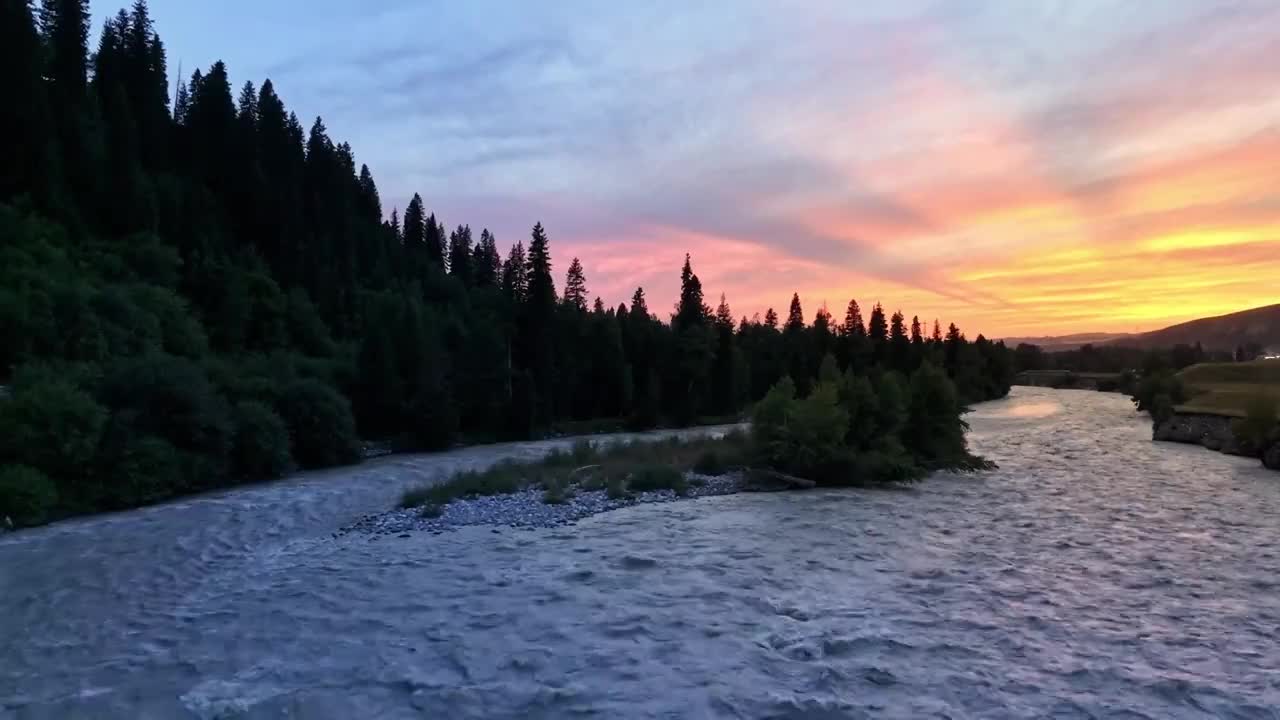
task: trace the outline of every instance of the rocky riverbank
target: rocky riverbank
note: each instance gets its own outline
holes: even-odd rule
[[[670,502],[697,498],[732,494],[756,489],[738,473],[719,476],[689,475],[689,488],[682,495],[670,490],[634,493],[622,498],[610,498],[605,490],[577,491],[561,503],[551,504],[544,502],[544,491],[539,488],[531,488],[508,494],[465,498],[455,500],[439,508],[438,515],[424,515],[421,508],[398,509],[369,515],[342,529],[341,533],[367,533],[373,538],[383,535],[397,535],[417,531],[439,533],[467,526],[488,525],[499,527],[532,528],[549,528],[572,524],[592,515],[641,504]]]
[[[1243,447],[1235,435],[1232,426],[1233,418],[1218,415],[1183,413],[1179,413],[1166,420],[1155,425],[1153,432],[1153,440],[1197,444],[1209,449],[1227,454],[1257,458],[1256,454]],[[1266,449],[1261,458],[1264,466],[1273,470],[1280,470],[1280,442],[1276,442]]]

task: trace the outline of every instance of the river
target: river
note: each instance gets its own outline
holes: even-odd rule
[[[1000,464],[997,471],[967,477],[939,474],[907,490],[837,490],[775,495],[740,495],[630,508],[555,530],[473,529],[372,540],[333,532],[359,515],[389,506],[404,486],[461,467],[544,452],[552,442],[480,447],[437,455],[401,456],[126,513],[76,520],[0,538],[0,718],[856,718],[1189,718],[1280,718],[1280,477],[1253,462],[1187,446],[1151,443],[1149,425],[1121,395],[1019,387],[1008,399],[979,405],[969,417],[971,446]]]

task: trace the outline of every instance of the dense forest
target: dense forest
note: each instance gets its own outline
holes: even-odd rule
[[[591,298],[581,261],[571,258],[558,289],[549,233],[540,223],[503,252],[493,234],[462,223],[451,228],[415,194],[401,211],[385,206],[369,168],[357,163],[351,146],[331,139],[321,118],[305,126],[284,104],[270,80],[234,87],[222,61],[170,84],[165,49],[143,0],[107,20],[91,52],[88,0],[0,0],[0,50],[7,101],[0,106],[0,337],[0,514],[22,525],[95,510],[130,507],[181,494],[361,459],[362,440],[386,440],[401,449],[440,449],[461,441],[524,438],[601,419],[638,428],[738,415],[786,376],[803,398],[825,367],[900,395],[921,366],[945,373],[963,403],[1001,396],[1008,390],[1014,360],[1003,345],[906,318],[874,305],[866,320],[853,300],[839,323],[824,307],[808,323],[797,295],[785,315],[736,319],[723,295],[712,307],[686,255],[679,298],[669,313],[651,305],[642,288],[616,308]]]

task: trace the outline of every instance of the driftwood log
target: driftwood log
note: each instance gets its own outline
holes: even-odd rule
[[[749,492],[774,492],[809,489],[816,487],[816,481],[789,475],[768,469],[754,469],[750,468],[745,470],[743,490]]]

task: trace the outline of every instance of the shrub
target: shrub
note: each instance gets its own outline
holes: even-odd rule
[[[724,454],[714,449],[709,449],[702,452],[695,461],[693,467],[694,472],[704,475],[708,475],[712,476],[725,474],[729,469],[729,464]]]
[[[7,465],[0,468],[0,519],[8,518],[15,524],[20,526],[40,524],[48,520],[58,501],[57,487],[49,478],[38,470],[24,465]]]
[[[292,463],[289,432],[285,422],[269,407],[262,403],[251,401],[242,401],[236,405],[234,413],[234,436],[231,459],[232,471],[238,477],[244,479],[266,479],[282,477],[290,470]]]
[[[752,420],[751,433],[754,454],[759,462],[771,466],[779,466],[785,463],[789,450],[787,446],[787,424],[792,404],[795,398],[795,385],[790,377],[783,377],[765,396],[755,407]]]
[[[630,489],[637,492],[646,492],[662,490],[673,490],[678,494],[685,494],[689,487],[683,472],[670,465],[657,463],[651,463],[640,466],[632,474],[629,481]]]
[[[609,499],[618,500],[623,499],[629,496],[624,479],[619,476],[612,476],[607,480],[606,490],[606,494]]]
[[[927,466],[961,460],[968,456],[965,434],[968,425],[961,419],[959,401],[954,386],[944,372],[926,362],[912,374],[910,398],[905,421],[901,434],[902,442],[912,455]]]
[[[360,456],[360,443],[356,433],[354,420],[347,400],[330,387],[313,378],[293,381],[282,391],[278,409],[289,430],[292,455],[302,468],[317,468],[356,462]]]
[[[233,430],[228,403],[216,391],[202,368],[185,359],[163,354],[152,354],[119,362],[104,377],[99,394],[101,400],[117,414],[128,413],[127,423],[137,431],[161,437],[180,450],[203,456],[208,460],[208,469],[192,479],[199,484],[207,484],[221,479],[226,470],[217,466],[223,463],[231,448]]]
[[[572,496],[572,492],[567,488],[564,482],[555,476],[551,476],[546,480],[543,501],[546,504],[562,504],[567,503]]]
[[[808,397],[792,403],[788,413],[785,437],[786,452],[779,469],[788,469],[802,474],[832,463],[843,451],[849,422],[848,413],[837,404],[836,389],[833,385],[822,383],[817,385]]]
[[[93,398],[70,383],[34,369],[28,369],[20,373],[10,399],[0,401],[0,459],[28,466],[55,480],[64,488],[73,489],[84,481],[93,465],[107,413]]]
[[[1232,425],[1233,433],[1244,448],[1253,453],[1260,456],[1266,449],[1280,434],[1277,417],[1280,412],[1280,401],[1274,396],[1263,394],[1253,395],[1247,403],[1245,417],[1234,421]]]
[[[105,480],[101,489],[101,497],[93,500],[112,508],[125,508],[158,501],[191,489],[193,478],[205,477],[210,471],[206,459],[191,453],[184,453],[163,438],[139,432],[122,416],[116,416],[104,436],[104,451],[101,461],[101,470]]]

